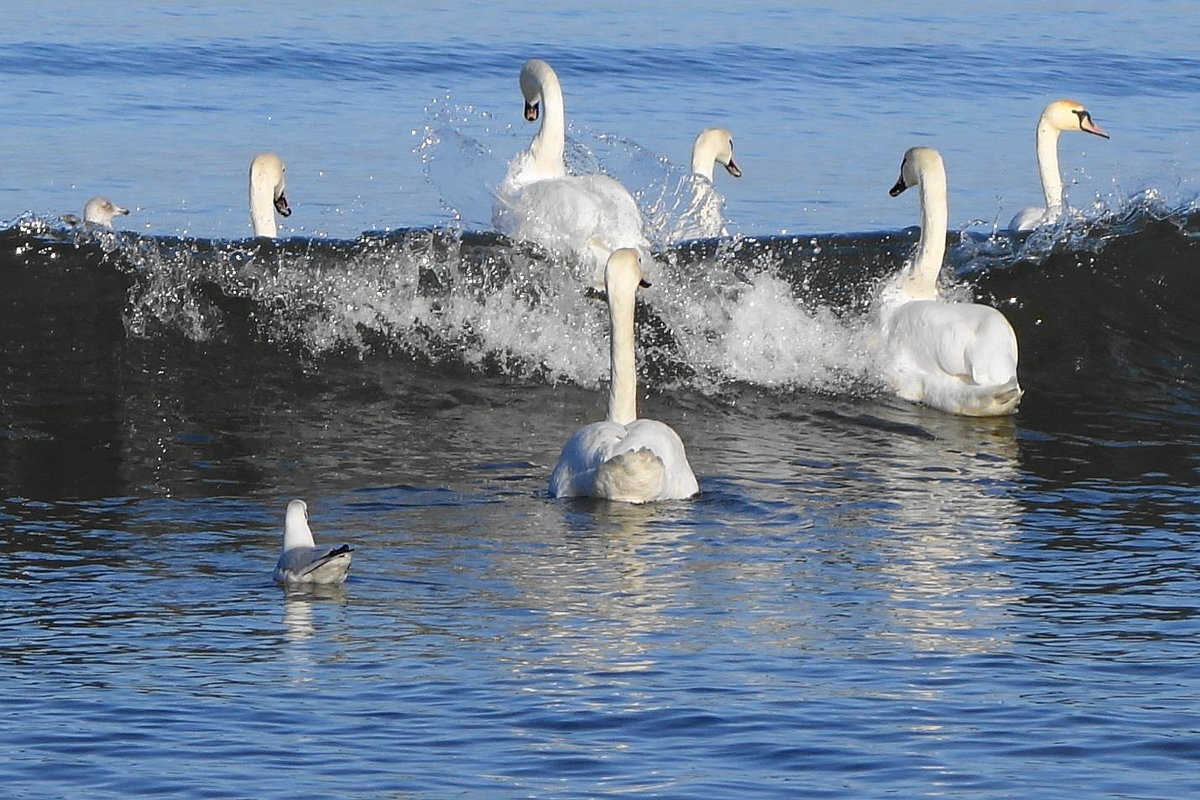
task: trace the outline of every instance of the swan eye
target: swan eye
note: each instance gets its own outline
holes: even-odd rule
[[[1090,114],[1086,109],[1072,109],[1072,111],[1078,118],[1081,129],[1085,128],[1085,125],[1092,124]]]

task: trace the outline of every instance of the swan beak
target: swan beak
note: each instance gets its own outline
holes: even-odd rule
[[[640,288],[651,288],[651,283],[641,277],[638,284]]]
[[[524,108],[524,115],[526,120],[532,122],[537,120],[539,115],[539,103],[530,103],[526,102]]]
[[[274,201],[274,206],[276,210],[281,216],[286,217],[290,216],[291,212],[291,208],[285,195],[281,193]]]
[[[904,181],[903,176],[901,176],[889,191],[889,195],[896,198],[908,188]]]
[[[727,172],[731,175],[736,178],[742,177],[742,172],[739,166],[731,159],[730,159],[728,163],[724,165]]]
[[[127,215],[130,213],[129,209],[122,207],[118,206],[114,206],[114,213],[121,215]]]
[[[1109,134],[1093,122],[1090,116],[1087,116],[1080,120],[1080,127],[1082,131],[1097,135],[1108,140],[1110,138]]]

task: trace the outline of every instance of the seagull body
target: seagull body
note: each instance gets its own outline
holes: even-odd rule
[[[345,581],[351,564],[353,549],[346,545],[341,545],[335,548],[317,549],[309,526],[306,501],[296,499],[289,503],[286,516],[283,549],[275,568],[273,576],[275,581],[288,586],[303,585],[338,585]]]

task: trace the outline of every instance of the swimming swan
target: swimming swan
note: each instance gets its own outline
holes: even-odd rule
[[[644,285],[638,251],[626,248],[613,252],[606,265],[605,280],[610,316],[610,384],[607,420],[582,427],[566,443],[550,479],[549,490],[554,497],[585,496],[635,503],[691,497],[700,489],[687,459],[683,443],[674,430],[662,422],[637,418],[634,318],[635,295],[639,285]]]
[[[921,233],[915,256],[895,277],[886,282],[880,297],[882,372],[899,397],[963,416],[996,416],[1014,413],[1023,393],[1017,379],[1018,344],[1013,329],[1000,310],[980,304],[947,302],[938,299],[937,282],[945,251],[947,228],[947,185],[943,160],[935,148],[913,147],[905,153],[900,177],[889,193],[894,197],[916,184],[920,187]]]
[[[568,175],[565,168],[565,117],[562,91],[557,75],[546,61],[534,59],[526,62],[520,73],[520,86],[525,102],[525,119],[535,122],[541,114],[542,124],[527,150],[518,154],[510,164],[505,180],[498,192],[493,212],[493,223],[498,230],[513,237],[531,241],[563,254],[572,254],[595,266],[592,281],[596,286],[603,286],[605,265],[611,252],[622,247],[634,247],[648,255],[650,245],[644,234],[641,214],[631,194],[621,183],[604,174]]]
[[[1062,131],[1080,131],[1093,134],[1107,139],[1109,135],[1093,122],[1089,111],[1077,101],[1063,99],[1049,103],[1040,116],[1036,131],[1037,157],[1045,206],[1027,208],[1014,216],[1009,226],[1012,231],[1027,231],[1042,225],[1056,222],[1061,214],[1064,202],[1063,187],[1058,158],[1058,139]]]
[[[673,241],[697,238],[709,238],[729,235],[723,219],[723,198],[714,188],[714,164],[721,164],[729,174],[738,179],[743,174],[733,158],[733,140],[729,130],[713,126],[702,131],[693,142],[690,179],[692,183],[693,193],[690,205],[681,216],[679,223],[669,237]]]
[[[283,549],[273,573],[274,581],[288,585],[307,584],[335,585],[345,582],[351,563],[353,550],[347,545],[325,550],[315,550],[315,542],[308,523],[307,505],[303,500],[295,499],[289,502],[286,514]]]
[[[274,152],[262,152],[253,157],[249,172],[249,196],[250,214],[255,236],[275,238],[277,231],[275,216],[276,210],[283,218],[291,215],[291,209],[285,194],[285,179],[286,167],[282,159]]]

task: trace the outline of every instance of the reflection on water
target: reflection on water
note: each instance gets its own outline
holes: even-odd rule
[[[891,599],[888,606],[895,619],[888,631],[906,630],[915,649],[945,652],[994,652],[1007,648],[1007,608],[1017,597],[1006,575],[987,566],[996,552],[1008,548],[1020,528],[1021,508],[1014,498],[1019,491],[1016,427],[1011,418],[975,420],[921,412],[920,430],[929,436],[894,435],[881,463],[890,480],[880,480],[880,496],[886,499],[893,528],[888,555],[880,564],[880,573],[888,576]]]
[[[288,593],[284,600],[284,607],[283,620],[286,630],[288,640],[292,642],[301,642],[311,637],[315,630],[313,622],[312,603],[310,599],[302,597],[295,593]]]
[[[631,505],[584,499],[553,503],[562,517],[562,539],[537,556],[537,564],[523,563],[521,558],[498,565],[519,584],[521,604],[540,611],[534,623],[523,628],[519,642],[514,642],[513,669],[523,673],[551,669],[564,670],[587,682],[590,675],[611,675],[649,670],[658,667],[651,639],[676,625],[671,612],[679,613],[686,588],[682,573],[672,567],[692,548],[680,532],[678,521],[689,515],[687,504]]]

